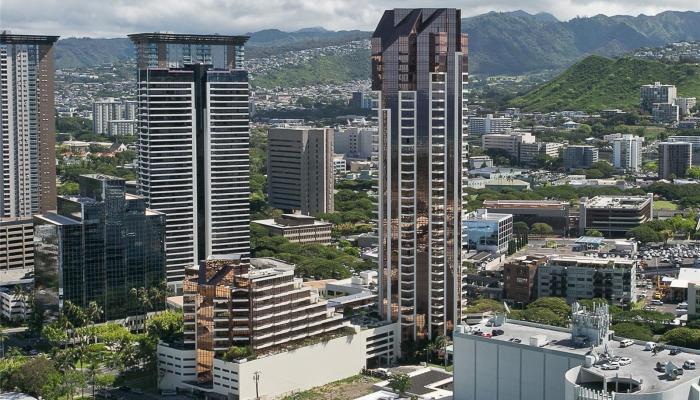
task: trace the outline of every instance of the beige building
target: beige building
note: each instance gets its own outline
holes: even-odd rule
[[[518,131],[512,131],[507,133],[491,134],[482,135],[482,146],[483,150],[501,150],[506,152],[511,156],[517,158],[519,157],[520,149],[522,144],[534,144],[536,139],[530,132]]]
[[[283,236],[293,243],[309,243],[330,244],[331,240],[331,236],[332,224],[328,222],[318,221],[313,217],[299,214],[284,214],[273,219],[257,220],[252,222],[268,229],[273,236]]]
[[[333,170],[334,138],[333,130],[329,128],[319,128],[300,127],[296,128],[273,128],[268,131],[268,184],[269,202],[272,207],[288,211],[298,211],[305,215],[333,212],[334,208],[333,196],[334,184]]]
[[[14,218],[5,218],[0,220],[0,270],[3,271],[13,269],[26,269],[29,271],[33,270],[34,266],[33,222],[31,218],[26,219]]]

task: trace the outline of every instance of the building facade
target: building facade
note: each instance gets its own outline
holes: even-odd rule
[[[595,163],[599,161],[599,152],[598,147],[586,145],[575,145],[571,146],[567,146],[564,150],[563,157],[564,166],[569,170],[578,169],[584,169],[592,167]]]
[[[491,212],[497,213],[512,214],[514,222],[525,222],[530,226],[535,223],[541,222],[550,225],[559,234],[566,234],[569,229],[571,216],[569,203],[555,200],[487,200],[483,202],[483,208]]]
[[[298,211],[306,215],[314,215],[320,213],[334,212],[334,183],[333,162],[334,148],[333,141],[334,137],[333,130],[329,128],[321,128],[317,129],[305,127],[298,128],[273,128],[268,130],[268,156],[267,160],[268,170],[268,201],[271,206],[289,212]]]
[[[563,145],[559,143],[541,142],[536,142],[532,143],[520,143],[519,159],[518,160],[521,165],[531,165],[536,164],[539,158],[545,156],[554,159],[559,158],[559,152]]]
[[[490,213],[485,209],[480,209],[470,213],[465,213],[462,220],[463,226],[463,238],[462,242],[465,249],[470,250],[481,250],[504,254],[507,252],[509,243],[513,237],[513,216],[510,214]]]
[[[125,133],[120,133],[119,128],[125,130],[126,123],[118,124],[113,124],[113,122],[118,121],[124,122],[129,121],[134,125],[136,124],[138,102],[133,100],[109,98],[105,98],[93,102],[93,132],[102,135],[113,135],[132,134],[135,132]]]
[[[667,123],[671,124],[676,123],[680,120],[680,107],[675,104],[663,103],[655,104],[652,110],[652,121],[659,123]]]
[[[511,301],[515,304],[525,305],[536,299],[537,293],[537,274],[538,268],[546,264],[548,257],[541,255],[528,255],[516,258],[504,264],[503,269],[504,293],[505,299]]]
[[[604,298],[616,304],[626,304],[636,301],[636,280],[637,260],[631,259],[608,259],[587,257],[553,256],[548,259],[547,263],[538,267],[537,272],[537,297],[564,297],[571,304],[580,299]]]
[[[484,117],[470,117],[468,121],[468,131],[470,136],[481,136],[486,134],[503,133],[510,130],[512,127],[512,119],[507,117],[500,117],[494,118],[493,114],[489,114]]]
[[[103,309],[103,320],[119,320],[141,315],[146,311],[163,310],[165,305],[165,298],[153,301],[152,310],[146,310],[136,297],[131,294],[132,289],[160,288],[165,281],[165,215],[147,209],[142,197],[125,194],[125,180],[103,175],[82,175],[80,179],[80,196],[59,198],[57,211],[38,215],[34,217],[35,235],[35,269],[36,287],[41,294],[36,298],[50,307],[61,309],[67,300],[80,307],[86,307],[93,300]]]
[[[333,224],[323,221],[317,221],[314,217],[297,214],[284,214],[273,219],[257,220],[252,222],[266,228],[272,236],[283,236],[293,243],[307,243],[330,244],[332,238],[331,233]]]
[[[674,100],[677,96],[677,90],[675,85],[670,85],[662,84],[658,81],[653,84],[645,85],[641,86],[640,93],[640,105],[641,111],[649,114],[651,114],[655,104],[663,103],[668,104],[673,104]]]
[[[137,50],[138,82],[138,150],[138,191],[146,200],[147,208],[166,214],[167,267],[168,283],[177,289],[184,278],[185,267],[211,256],[238,253],[245,259],[249,258],[249,93],[248,74],[243,68],[243,46],[248,37],[236,36],[145,33],[129,35]]]
[[[665,142],[659,143],[658,148],[659,159],[658,160],[658,174],[659,178],[663,179],[684,178],[692,164],[693,154],[693,144],[686,142],[675,142]]]
[[[613,140],[613,166],[618,169],[633,172],[637,172],[641,169],[642,159],[643,137],[639,137],[629,134],[625,134],[620,137]]]
[[[519,157],[522,144],[534,144],[536,138],[529,132],[513,131],[508,133],[488,134],[482,136],[482,150],[499,150],[505,152],[510,156],[517,160]]]
[[[679,107],[679,111],[682,116],[686,116],[691,114],[693,110],[697,103],[697,99],[694,97],[679,97],[675,99],[675,104]]]
[[[460,9],[395,9],[385,11],[371,39],[372,88],[377,98],[379,128],[376,142],[379,171],[378,188],[379,283],[380,313],[383,318],[401,323],[403,339],[413,340],[444,335],[460,320],[461,245],[462,163],[464,159],[462,140],[466,130],[467,42],[467,36],[461,32]]]
[[[579,208],[580,212],[579,225],[579,234],[583,235],[587,230],[598,230],[606,237],[624,237],[629,230],[651,220],[653,215],[653,193],[646,196],[598,196],[591,198],[581,198]]]
[[[334,150],[336,154],[343,154],[347,159],[360,160],[370,160],[374,150],[373,141],[377,133],[377,127],[339,127],[334,129]]]

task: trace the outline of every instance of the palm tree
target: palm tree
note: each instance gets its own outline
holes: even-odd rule
[[[443,355],[445,364],[445,368],[447,368],[447,347],[449,344],[449,338],[445,336],[441,335],[435,338],[435,346],[438,348],[443,350]]]
[[[87,367],[88,373],[90,377],[92,389],[92,398],[95,398],[96,375],[100,366],[98,361],[94,358],[93,357]]]
[[[431,355],[436,349],[437,348],[434,342],[428,342],[426,345],[425,349],[426,355],[426,364],[430,363],[430,357]]]
[[[145,330],[145,319],[147,315],[149,309],[151,309],[153,304],[151,294],[147,288],[143,287],[133,288],[130,291],[131,295],[135,297],[141,306],[142,312],[144,319],[143,325]]]
[[[103,309],[98,303],[94,301],[90,301],[86,310],[85,310],[88,320],[91,322],[92,332],[94,334],[95,323],[101,319],[103,313]],[[94,336],[95,342],[97,342],[97,338],[95,334]]]

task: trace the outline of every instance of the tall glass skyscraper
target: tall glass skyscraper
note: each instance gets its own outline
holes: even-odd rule
[[[402,327],[402,340],[422,340],[445,334],[461,321],[461,226],[463,137],[465,133],[467,62],[467,36],[461,33],[460,11],[455,9],[394,9],[385,12],[372,37],[372,87],[377,99],[379,126],[376,155],[379,167],[378,196],[379,261],[380,275],[380,312],[388,320],[399,321]]]
[[[35,235],[35,264],[36,286],[40,294],[36,297],[42,303],[61,308],[66,300],[84,308],[93,300],[103,308],[105,320],[115,320],[143,314],[144,306],[130,293],[132,288],[156,288],[165,280],[165,215],[147,209],[143,197],[125,194],[125,181],[119,178],[101,175],[85,175],[80,177],[80,196],[58,197],[58,211],[38,215],[34,217]],[[165,303],[164,298],[152,304],[153,310],[163,310]]]
[[[243,46],[248,37],[235,36],[145,33],[129,35],[136,47],[138,70],[138,117],[139,153],[138,188],[149,208],[166,214],[167,269],[168,283],[177,287],[183,282],[185,268],[211,256],[238,254],[246,261],[249,257],[249,91],[247,72],[243,70]]]

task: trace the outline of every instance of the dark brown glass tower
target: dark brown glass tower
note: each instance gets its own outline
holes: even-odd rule
[[[388,320],[401,321],[403,340],[418,340],[446,334],[459,322],[461,311],[461,185],[462,141],[466,126],[463,122],[463,111],[466,107],[465,88],[467,77],[467,36],[461,33],[460,11],[455,9],[396,9],[385,12],[372,37],[372,84],[377,96],[379,127],[376,156],[379,166],[379,222],[380,312]]]

